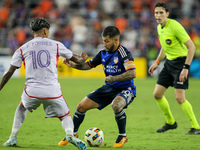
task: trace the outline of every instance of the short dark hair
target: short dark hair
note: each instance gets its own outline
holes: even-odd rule
[[[169,10],[165,2],[157,2],[154,7],[154,9],[157,7],[163,7],[167,13],[168,11],[169,13]]]
[[[103,37],[108,36],[111,38],[115,36],[120,35],[120,32],[118,28],[114,26],[109,26],[105,28],[102,34]]]
[[[45,19],[41,18],[35,18],[31,21],[30,26],[30,27],[33,31],[37,31],[43,28],[45,28],[49,29],[50,27],[50,25]]]

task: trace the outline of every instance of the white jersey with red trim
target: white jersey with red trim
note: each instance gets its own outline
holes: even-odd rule
[[[23,61],[25,66],[26,72],[26,81],[25,86],[26,84],[25,92],[26,92],[28,96],[32,97],[41,98],[56,98],[61,96],[62,94],[60,84],[58,81],[57,65],[59,56],[69,59],[72,57],[73,53],[68,49],[60,42],[46,38],[38,37],[36,37],[23,45],[18,49],[15,52],[13,56],[11,61],[11,65],[16,66],[20,68]]]

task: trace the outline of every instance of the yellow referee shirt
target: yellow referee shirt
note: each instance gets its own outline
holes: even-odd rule
[[[179,57],[182,57],[187,56],[188,49],[187,48],[184,43],[190,39],[189,35],[187,33],[181,24],[175,20],[171,19],[168,19],[167,24],[163,27],[161,27],[160,23],[157,27],[158,34],[159,38],[159,40],[164,51],[165,51],[166,57],[169,60],[173,60]]]

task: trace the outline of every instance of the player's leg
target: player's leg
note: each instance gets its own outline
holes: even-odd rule
[[[67,142],[68,145],[68,142],[72,143],[74,145],[79,149],[87,149],[87,147],[86,143],[79,139],[73,135],[73,129],[74,127],[73,122],[71,118],[71,116],[69,113],[68,115],[61,118],[60,119],[62,123],[62,126],[66,133],[65,142]]]
[[[154,98],[155,98],[158,105],[164,114],[166,119],[166,124],[162,127],[157,130],[157,132],[164,132],[170,129],[174,129],[177,128],[177,123],[176,123],[174,118],[171,112],[169,104],[167,100],[164,95],[164,94],[166,90],[167,89],[163,86],[159,84],[156,84],[155,88],[154,93],[153,92]]]
[[[74,115],[73,114],[74,129],[74,133],[77,133],[79,128],[79,127],[83,121],[85,116],[86,111],[91,110],[89,109],[99,108],[99,104],[95,102],[86,96],[77,106],[77,108]]]
[[[118,96],[116,96],[112,102],[112,108],[115,114],[115,119],[117,123],[119,132],[118,135],[118,137],[116,141],[113,146],[114,147],[122,147],[127,140],[128,139],[126,133],[126,114],[124,110],[124,108],[132,102],[134,98],[134,96],[130,91],[126,90],[122,91]]]
[[[15,146],[17,143],[17,137],[18,131],[19,131],[21,126],[25,119],[27,114],[27,110],[24,108],[22,104],[19,104],[17,108],[15,113],[14,118],[12,129],[11,135],[10,136],[8,140],[2,145],[5,146]]]
[[[61,118],[59,118],[61,121],[62,126],[66,133],[66,136],[73,136],[73,131],[74,127],[72,119],[70,114],[67,115]]]
[[[66,117],[59,118],[62,120],[62,124],[64,131],[65,129],[66,134],[71,133],[73,135],[72,138],[68,138],[71,136],[67,136],[62,140],[58,143],[58,145],[63,146],[63,145],[67,145],[69,142],[73,144],[79,148],[81,148],[82,146],[83,149],[87,147],[85,143],[82,140],[81,144],[78,138],[78,133],[73,134],[74,130],[74,123],[71,118],[71,116],[67,118],[66,119],[67,115]],[[89,109],[88,105],[87,106],[83,103],[86,102],[87,104],[89,104],[91,103],[87,101],[85,97],[83,100],[83,101],[78,104],[77,109],[74,115],[76,115],[76,117],[78,117],[76,121],[77,121],[76,124],[79,127],[83,120],[85,115],[86,110],[87,108]],[[60,109],[58,106],[57,109],[61,111],[62,110],[63,110],[63,113],[60,115],[63,116],[62,114],[67,114],[69,111],[68,106],[66,109]],[[78,111],[80,107],[84,107],[86,108],[84,113]],[[73,142],[76,141],[80,144],[77,145]],[[96,106],[92,103],[91,106],[92,107]],[[59,105],[63,107],[64,104],[61,104],[63,105]],[[70,141],[66,140],[69,139]],[[66,104],[65,108],[67,106]],[[65,111],[68,110],[68,112]],[[79,147],[77,146],[80,145]],[[79,120],[80,118],[80,122]],[[79,122],[80,124],[78,124]],[[73,124],[73,128],[72,126]],[[82,109],[81,110],[82,112]]]
[[[181,106],[183,110],[188,117],[190,121],[192,127],[190,131],[186,134],[200,134],[200,128],[194,113],[193,110],[193,109],[190,103],[188,103],[190,102],[186,100],[185,95],[185,89],[175,89],[175,93],[176,99]]]
[[[46,117],[57,117],[61,120],[62,126],[66,134],[66,140],[68,144],[69,142],[76,146],[77,148],[82,150],[87,149],[87,147],[86,143],[79,139],[73,136],[73,131],[74,127],[70,112],[67,104],[63,97],[60,97],[56,99],[46,99],[40,100],[43,105],[44,111],[45,109]]]
[[[77,132],[78,132],[79,127],[83,121],[85,116],[86,111],[95,108],[102,109],[111,103],[113,99],[119,92],[119,90],[113,89],[113,88],[109,86],[103,85],[103,86],[97,89],[93,92],[92,92],[85,97],[77,106],[76,112],[75,113],[73,117],[74,127],[74,134],[78,136]],[[60,141],[59,145],[65,145],[68,143],[65,137],[62,141]],[[100,106],[101,104],[101,108]]]
[[[10,138],[5,144],[4,142],[4,146],[12,146],[17,144],[17,142],[16,142],[12,142],[16,140],[17,141],[17,134],[20,128],[26,117],[27,113],[27,111],[33,112],[32,111],[32,109],[36,109],[40,106],[40,102],[37,101],[37,99],[28,97],[24,91],[21,97],[21,99],[22,99],[20,104],[17,108],[15,113],[13,125],[12,130],[12,134],[11,132]],[[11,140],[11,144],[9,144],[9,140]]]
[[[114,147],[122,147],[127,140],[126,129],[126,114],[123,108],[126,106],[126,101],[123,97],[119,96],[118,96],[113,100],[112,104],[112,108],[114,111],[115,115],[115,119],[117,123],[118,129],[119,130],[118,137],[116,141],[113,146]]]

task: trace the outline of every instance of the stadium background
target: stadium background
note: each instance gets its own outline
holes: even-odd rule
[[[153,12],[153,7],[156,1],[157,0],[74,0],[0,0],[0,76],[2,76],[5,71],[9,66],[10,60],[13,53],[18,47],[33,38],[31,31],[29,28],[29,23],[33,17],[42,17],[48,20],[51,25],[49,38],[61,41],[64,45],[78,55],[82,51],[86,52],[91,57],[95,55],[99,50],[103,48],[101,36],[101,33],[104,28],[109,25],[115,25],[120,29],[121,35],[120,43],[129,49],[135,59],[137,70],[137,77],[143,78],[147,76],[147,68],[156,58],[160,48],[160,44],[158,40],[156,28],[157,24],[154,19]],[[191,66],[191,77],[200,78],[200,0],[164,0],[167,2],[170,9],[170,17],[179,21],[186,29],[196,46],[195,56]],[[88,72],[77,71],[62,65],[62,59],[60,59],[58,67],[59,75],[63,77],[73,76],[78,77],[104,77],[101,66]],[[19,71],[15,73],[15,77],[23,77],[25,74],[23,66]],[[153,75],[156,76],[160,69]]]

